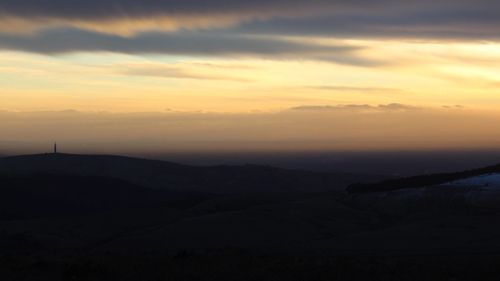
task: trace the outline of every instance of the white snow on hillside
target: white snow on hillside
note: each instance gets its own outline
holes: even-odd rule
[[[487,174],[458,180],[447,183],[444,185],[453,186],[459,186],[457,187],[466,186],[475,186],[487,188],[500,188],[500,173],[490,173],[492,174]]]
[[[443,184],[443,186],[456,187],[458,192],[460,189],[463,194],[462,194],[468,203],[473,205],[487,207],[496,208],[500,208],[500,173],[491,173],[478,176],[471,177]]]

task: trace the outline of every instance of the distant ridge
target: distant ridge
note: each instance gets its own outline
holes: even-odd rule
[[[231,166],[214,166],[208,167],[192,166],[157,160],[149,160],[122,156],[106,155],[84,155],[57,153],[15,156],[0,158],[0,175],[23,175],[36,173],[107,177],[123,180],[137,185],[155,189],[166,190],[223,193],[278,192],[298,191],[303,192],[315,192],[344,189],[350,184],[360,180],[358,175],[339,173],[327,173],[291,170],[255,165]],[[367,181],[381,179],[377,177],[366,178]]]
[[[442,173],[409,177],[389,180],[373,183],[357,183],[349,185],[346,191],[353,193],[378,192],[398,190],[400,189],[415,188],[434,186],[454,181],[492,173],[500,173],[500,164],[477,169],[468,170],[460,172],[448,173]]]

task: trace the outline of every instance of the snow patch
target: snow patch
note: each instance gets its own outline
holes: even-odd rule
[[[472,187],[493,188],[500,188],[500,173],[493,173],[489,174],[486,174],[454,181],[445,184],[443,185],[452,186],[463,187],[468,186]]]

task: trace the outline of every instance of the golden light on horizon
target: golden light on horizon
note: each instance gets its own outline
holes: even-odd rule
[[[272,60],[247,57],[223,59],[161,56],[157,57],[103,53],[81,53],[58,56],[47,56],[18,52],[0,52],[2,83],[3,87],[0,93],[3,97],[2,110],[62,110],[66,109],[132,112],[139,111],[162,111],[166,108],[186,110],[203,110],[225,112],[246,112],[256,110],[277,110],[305,104],[354,104],[406,103],[418,106],[456,104],[462,104],[479,108],[490,108],[500,102],[496,95],[497,89],[496,67],[500,66],[500,59],[471,65],[460,58],[483,56],[486,50],[489,56],[500,56],[500,47],[453,43],[447,44],[370,41],[357,42],[357,46],[366,46],[359,51],[361,57],[382,61],[379,65],[353,65],[307,60]],[[192,103],[192,99],[199,99],[203,103]]]
[[[433,27],[426,23],[381,24],[364,17],[367,13],[396,21],[401,20],[374,6],[368,11],[355,5],[319,2],[309,6],[293,2],[286,8],[274,3],[266,9],[252,4],[224,8],[227,12],[208,6],[201,10],[188,6],[166,12],[158,1],[159,7],[107,6],[95,11],[91,5],[71,14],[64,13],[57,7],[37,12],[41,15],[29,17],[29,9],[24,14],[14,9],[0,18],[0,22],[9,23],[0,28],[0,111],[21,113],[73,111],[88,113],[130,114],[134,113],[177,114],[204,119],[209,124],[211,119],[206,114],[222,114],[227,122],[242,115],[255,116],[245,122],[257,122],[252,130],[257,138],[265,140],[272,130],[258,128],[258,124],[281,123],[271,116],[292,112],[297,108],[317,109],[294,114],[292,120],[300,124],[313,116],[324,116],[324,126],[317,127],[313,135],[322,140],[334,137],[321,131],[340,122],[330,111],[344,110],[342,123],[362,117],[361,108],[377,111],[379,123],[375,121],[373,131],[384,131],[384,124],[392,124],[390,116],[406,121],[415,132],[432,134],[424,129],[432,115],[449,121],[442,124],[460,132],[456,119],[463,123],[472,113],[474,120],[499,116],[496,110],[500,104],[498,69],[500,65],[500,43],[495,37],[489,22],[478,22],[483,27],[448,25],[445,17]],[[464,126],[463,135],[478,133],[485,136],[486,130],[475,131],[474,126]],[[412,16],[413,10],[398,5],[392,8]],[[350,137],[368,140],[376,136],[363,136],[352,130]],[[203,127],[185,121],[187,128],[203,131]],[[469,11],[469,6],[463,3],[452,8]],[[400,137],[406,139],[413,133],[409,130],[401,133]],[[419,108],[420,114],[398,112]],[[399,131],[402,124],[396,123],[391,134]],[[350,21],[344,14],[359,18],[359,22]],[[128,117],[118,122],[133,122]],[[408,147],[419,145],[407,141]],[[312,133],[304,131],[304,137]]]

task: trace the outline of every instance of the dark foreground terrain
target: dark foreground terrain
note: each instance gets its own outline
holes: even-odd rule
[[[373,184],[353,184],[381,180],[365,176],[294,171],[251,165],[244,166],[194,167],[165,162],[106,156],[37,155],[0,159],[0,280],[498,280],[500,273],[500,188],[494,184],[475,184],[476,180],[458,184],[450,182],[498,172],[493,167],[461,173],[412,178]]]
[[[474,255],[470,256],[384,257],[357,257],[322,255],[309,256],[277,255],[259,255],[233,250],[226,250],[214,253],[196,254],[181,252],[175,255],[160,254],[136,256],[103,255],[99,256],[60,256],[56,257],[10,256],[2,258],[0,272],[5,280],[51,280],[55,281],[74,280],[117,280],[130,281],[141,280],[145,281],[168,280],[204,280],[213,281],[254,280],[350,280],[363,281],[368,280],[385,281],[416,280],[497,280],[500,273],[500,256],[492,256]]]

